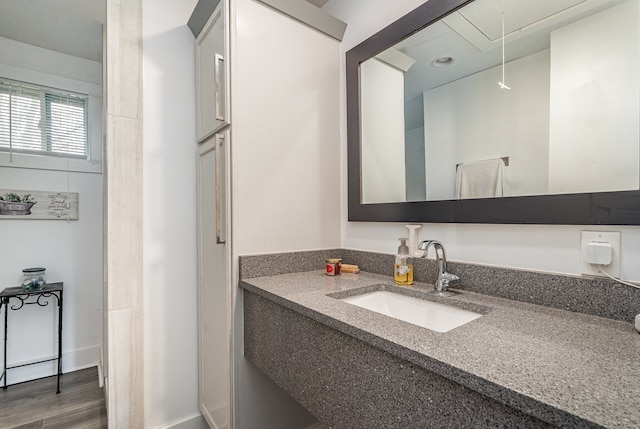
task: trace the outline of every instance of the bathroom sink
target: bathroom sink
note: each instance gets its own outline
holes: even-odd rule
[[[483,315],[474,312],[447,305],[388,291],[374,291],[340,299],[342,301],[413,324],[438,332],[446,332],[478,318]]]

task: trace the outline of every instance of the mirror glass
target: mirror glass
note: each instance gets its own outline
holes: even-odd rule
[[[640,115],[640,4],[637,0],[476,0],[361,63],[359,71],[360,145],[360,202],[364,204],[467,199],[638,190],[640,182],[640,140],[638,122]]]

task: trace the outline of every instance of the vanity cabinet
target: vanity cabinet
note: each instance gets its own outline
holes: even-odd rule
[[[225,0],[220,2],[196,39],[196,89],[197,111],[196,126],[198,143],[202,142],[216,132],[229,124],[229,97],[228,78],[229,74],[228,61],[228,41],[227,32],[228,26]]]
[[[283,255],[241,258],[244,313],[244,353],[246,358],[324,423],[333,428],[365,429],[382,427],[407,429],[444,428],[623,428],[640,428],[640,412],[635,395],[626,386],[639,386],[637,332],[628,321],[617,320],[476,293],[460,288],[451,296],[434,295],[432,285],[417,281],[410,287],[394,286],[392,278],[380,274],[388,264],[376,265],[390,258],[343,249],[332,253],[379,272],[339,275],[328,280],[323,270],[304,264],[324,259],[321,252],[286,254],[288,260],[295,258],[297,266],[314,269],[295,273],[283,269],[281,274],[272,272]],[[342,298],[364,294],[375,290],[387,290],[442,304],[473,310],[482,316],[447,332],[438,332],[345,302]],[[519,280],[511,279],[544,302],[547,293],[557,299],[559,289],[535,293],[535,278],[527,275]],[[572,291],[577,285],[559,286],[570,278],[550,276],[559,288],[580,300],[580,293]],[[486,282],[476,274],[467,273],[465,283]],[[585,308],[597,306],[591,301]]]
[[[415,364],[341,332],[245,289],[244,293],[245,319],[245,354],[249,360],[328,426],[336,428],[365,429],[378,427],[412,429],[439,428],[487,428],[550,429],[554,426],[506,405]],[[286,335],[282,331],[281,326],[287,326]]]
[[[230,423],[231,331],[231,291],[228,286],[229,280],[228,270],[229,264],[228,247],[226,242],[227,230],[226,214],[227,210],[227,159],[226,155],[229,133],[227,129],[214,134],[199,145],[197,159],[197,194],[198,282],[199,408],[210,426],[217,429],[230,428]]]
[[[196,137],[198,146],[197,157],[197,235],[198,257],[198,337],[199,389],[199,407],[210,428],[222,429],[231,428],[231,408],[232,290],[230,286],[230,247],[227,240],[229,230],[227,201],[230,194],[229,157],[230,134],[228,72],[228,4],[226,0],[221,0],[196,38]]]

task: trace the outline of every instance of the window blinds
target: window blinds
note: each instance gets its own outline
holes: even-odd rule
[[[66,156],[86,159],[88,155],[87,97],[86,96],[4,79],[0,79],[0,150],[15,153],[22,153],[57,156]]]

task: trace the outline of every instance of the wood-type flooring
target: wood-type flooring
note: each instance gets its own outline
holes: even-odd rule
[[[56,376],[9,386],[6,390],[0,389],[0,429],[74,429],[107,429],[107,418],[103,388],[99,388],[97,367],[85,369],[61,375],[61,393],[56,394]]]

